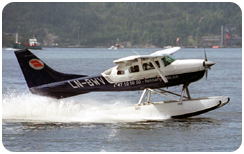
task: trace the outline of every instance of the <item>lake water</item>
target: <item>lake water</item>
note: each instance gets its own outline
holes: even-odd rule
[[[10,151],[71,151],[82,152],[86,151],[95,152],[122,152],[127,151],[135,152],[140,151],[173,152],[177,151],[184,152],[193,151],[195,152],[224,151],[228,152],[237,150],[240,146],[242,141],[242,49],[206,49],[208,60],[216,62],[209,72],[207,81],[205,77],[197,82],[190,84],[189,89],[192,97],[220,96],[224,95],[230,97],[230,102],[226,105],[218,109],[195,117],[182,119],[169,119],[169,117],[163,117],[159,120],[151,117],[145,113],[146,118],[151,120],[145,121],[142,116],[138,116],[136,112],[127,112],[123,107],[133,105],[137,103],[140,97],[141,92],[102,92],[90,93],[69,98],[58,100],[51,98],[33,95],[29,91],[15,56],[13,49],[3,48],[2,51],[2,142],[4,147]],[[54,69],[61,72],[76,74],[93,75],[97,75],[109,68],[115,66],[113,60],[134,54],[131,49],[116,50],[100,49],[93,48],[89,49],[71,48],[45,48],[41,51],[33,51],[37,56]],[[177,58],[191,58],[204,59],[204,49],[182,49],[173,56]],[[159,49],[137,49],[133,49],[140,54],[149,54]],[[173,87],[168,90],[176,91],[180,91],[181,87]]]

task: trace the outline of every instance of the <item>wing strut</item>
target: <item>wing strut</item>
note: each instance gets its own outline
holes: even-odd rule
[[[163,75],[162,71],[160,70],[158,66],[153,59],[149,58],[150,61],[153,65],[158,73],[166,84],[168,82],[167,78]]]

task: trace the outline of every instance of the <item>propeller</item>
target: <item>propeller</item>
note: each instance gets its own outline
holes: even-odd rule
[[[203,63],[203,67],[205,67],[206,78],[207,80],[208,73],[208,69],[211,70],[211,65],[212,67],[215,63],[211,61],[208,61],[207,58],[206,52],[204,48],[204,51],[205,59]]]

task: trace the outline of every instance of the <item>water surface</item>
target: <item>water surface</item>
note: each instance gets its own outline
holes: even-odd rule
[[[155,119],[149,115],[139,115],[135,112],[127,112],[126,107],[136,104],[140,97],[141,92],[102,92],[90,93],[60,100],[41,96],[32,95],[29,91],[14,54],[14,49],[2,48],[2,89],[3,93],[2,104],[2,142],[5,148],[10,151],[96,151],[94,152],[106,151],[110,152],[117,151],[155,151],[164,152],[168,151],[172,152],[177,151],[234,151],[238,149],[241,144],[242,136],[242,49],[206,49],[208,59],[217,63],[209,71],[207,80],[204,78],[197,82],[190,84],[189,89],[192,97],[220,96],[225,95],[230,97],[230,102],[225,106],[216,110],[195,117],[183,119],[170,119],[166,116],[161,119]],[[37,56],[54,69],[61,72],[77,74],[92,75],[96,75],[115,65],[112,60],[135,54],[131,49],[116,50],[100,49],[45,48],[41,51],[33,51]],[[204,49],[182,49],[173,56],[180,59],[189,58],[204,59]],[[149,54],[159,49],[133,49],[140,54]],[[180,92],[181,87],[173,87],[168,90]],[[150,120],[145,121],[145,117]]]

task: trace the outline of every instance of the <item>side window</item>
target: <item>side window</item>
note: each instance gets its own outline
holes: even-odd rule
[[[152,63],[150,62],[146,63],[143,63],[142,67],[144,71],[149,70],[155,69]]]
[[[124,75],[125,73],[125,71],[123,70],[118,70],[117,73],[117,75]]]
[[[149,70],[155,69],[152,63],[150,62],[146,63],[142,63],[144,64],[142,66],[144,71]],[[157,61],[154,62],[158,65],[159,69],[160,67],[159,62]]]
[[[134,73],[139,72],[139,66],[137,65],[133,65],[135,66],[131,66],[129,70],[130,73]]]

